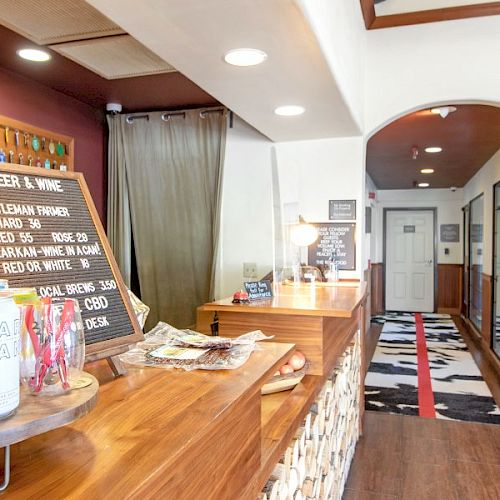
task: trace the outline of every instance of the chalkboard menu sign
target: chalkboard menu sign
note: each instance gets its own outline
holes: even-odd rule
[[[327,266],[328,262],[332,260],[337,263],[339,270],[356,270],[356,264],[355,223],[315,223],[318,230],[319,236],[315,243],[309,245],[308,254],[308,262],[310,266],[320,267]]]
[[[268,299],[273,297],[272,286],[270,280],[262,280],[264,281],[250,282],[245,282],[244,285],[249,297],[249,300],[259,300]]]
[[[35,287],[39,295],[57,298],[76,298],[79,302],[85,331],[86,353],[93,354],[122,347],[142,339],[142,334],[135,318],[129,298],[82,174],[0,164],[0,279],[8,279],[10,287]]]

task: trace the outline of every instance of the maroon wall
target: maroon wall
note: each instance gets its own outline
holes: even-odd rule
[[[106,185],[105,152],[106,128],[104,118],[104,114],[88,105],[42,85],[4,70],[0,69],[0,114],[18,120],[59,133],[75,137],[75,171],[83,172],[101,219],[104,220],[105,214]]]

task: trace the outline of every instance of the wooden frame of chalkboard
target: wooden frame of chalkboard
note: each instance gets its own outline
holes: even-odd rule
[[[9,284],[14,287],[25,286],[36,287],[39,294],[62,298],[68,297],[78,299],[85,328],[86,354],[87,361],[109,357],[127,350],[127,346],[144,338],[136,318],[124,283],[86,183],[82,173],[66,172],[0,163],[0,278],[9,280]]]

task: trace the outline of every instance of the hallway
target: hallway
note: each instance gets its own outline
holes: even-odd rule
[[[364,433],[358,444],[343,498],[345,500],[407,500],[412,499],[427,500],[495,500],[500,498],[500,425],[482,424],[441,420],[366,411]],[[459,318],[454,319],[498,405],[500,397],[498,375],[483,356]],[[373,323],[368,333],[366,347],[367,359],[371,361],[382,327]]]

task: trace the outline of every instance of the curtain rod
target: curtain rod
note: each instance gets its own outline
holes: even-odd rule
[[[142,115],[130,115],[126,117],[126,121],[128,124],[132,124],[134,120],[139,119],[147,119],[145,120],[149,121],[149,116],[148,114],[144,114]]]
[[[171,117],[176,116],[182,116],[184,119],[187,111],[173,111],[169,112],[164,112],[161,116],[162,121],[169,121]],[[205,118],[207,114],[212,113],[219,113],[224,112],[226,108],[218,108],[208,109],[204,109],[199,112],[200,118]],[[145,119],[149,121],[149,114],[142,114],[138,115],[128,115],[126,118],[126,123],[131,124],[137,119]]]

